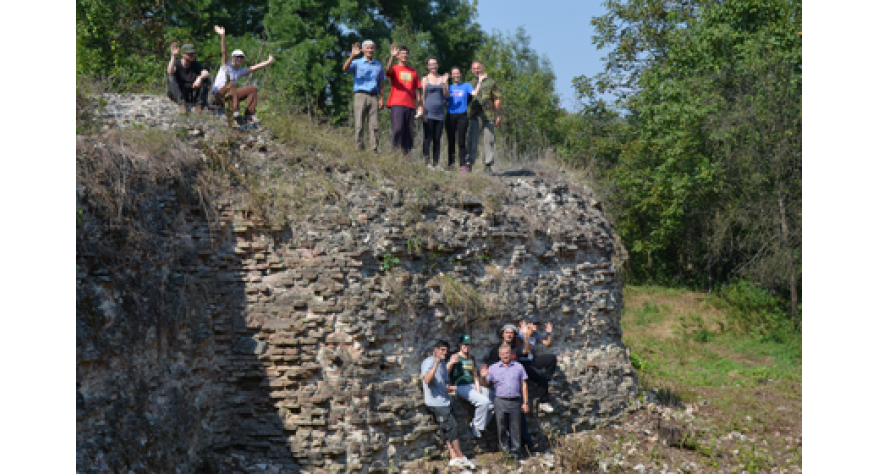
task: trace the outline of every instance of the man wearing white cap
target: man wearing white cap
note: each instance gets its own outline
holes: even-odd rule
[[[216,104],[222,106],[228,96],[231,101],[233,110],[237,115],[239,111],[239,104],[242,99],[246,99],[246,110],[245,115],[246,121],[258,121],[255,116],[257,104],[257,89],[254,85],[233,89],[234,84],[241,78],[274,62],[273,56],[269,55],[267,60],[252,67],[243,67],[245,54],[239,48],[233,51],[231,60],[227,61],[227,50],[225,40],[225,28],[220,26],[214,26],[215,31],[221,36],[222,65],[217,74],[213,89]]]
[[[375,43],[370,40],[365,40],[362,49],[359,43],[352,44],[352,53],[347,59],[342,68],[344,72],[352,71],[354,75],[354,90],[355,96],[354,105],[355,141],[358,149],[364,149],[364,131],[365,121],[370,134],[370,145],[374,153],[378,151],[377,131],[378,127],[378,111],[384,107],[381,98],[384,94],[384,85],[385,73],[381,62],[373,59],[375,51]],[[363,58],[355,59],[361,52],[365,53]]]

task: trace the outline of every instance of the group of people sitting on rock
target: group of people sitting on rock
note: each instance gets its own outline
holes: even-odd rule
[[[213,103],[223,108],[228,100],[231,104],[231,108],[238,117],[240,102],[246,100],[246,111],[244,116],[245,122],[256,122],[257,88],[253,85],[237,88],[236,84],[242,78],[273,63],[275,58],[270,54],[267,60],[250,67],[244,67],[245,54],[240,48],[233,51],[231,59],[228,55],[225,38],[225,27],[215,26],[215,31],[221,38],[221,65],[216,75],[216,80],[212,83],[210,72],[196,59],[196,49],[193,44],[185,44],[179,49],[176,42],[171,44],[171,57],[167,69],[167,81],[168,97],[179,105],[181,114],[186,114],[186,103],[193,103],[195,112],[199,115],[209,102],[209,95],[213,95]]]
[[[392,147],[409,154],[413,148],[414,134],[414,120],[422,119],[424,134],[422,153],[426,166],[441,170],[455,169],[456,144],[458,151],[458,165],[461,172],[471,172],[481,140],[484,170],[491,175],[495,158],[495,128],[501,123],[501,94],[497,83],[485,73],[481,61],[471,63],[472,80],[464,83],[462,67],[454,66],[443,75],[439,74],[440,60],[433,55],[426,62],[428,73],[422,77],[408,64],[409,51],[406,46],[391,45],[390,56],[385,66],[375,58],[376,44],[368,39],[362,45],[356,42],[342,68],[344,72],[354,74],[354,114],[355,144],[360,149],[365,149],[365,127],[369,132],[370,148],[378,153],[378,112],[386,107],[391,111]],[[224,106],[228,102],[237,116],[240,102],[246,101],[245,122],[256,122],[257,90],[253,85],[237,89],[236,84],[242,78],[275,62],[271,54],[266,61],[250,67],[244,67],[245,53],[238,48],[228,58],[225,39],[225,27],[214,26],[221,39],[222,63],[212,84],[212,76],[196,58],[196,46],[188,43],[179,48],[175,42],[171,46],[171,57],[167,69],[168,97],[179,105],[181,113],[186,113],[186,103],[193,103],[195,112],[199,115],[208,104],[210,94],[215,105]],[[448,159],[445,168],[440,165],[441,140],[444,129],[447,133]],[[384,82],[390,80],[390,90],[386,102]]]
[[[439,340],[434,344],[433,353],[421,363],[421,376],[425,403],[440,428],[440,434],[449,449],[451,466],[475,468],[462,452],[457,434],[457,423],[451,409],[450,393],[454,393],[461,399],[467,401],[475,407],[474,415],[469,427],[474,437],[480,438],[491,418],[495,417],[499,444],[502,450],[518,461],[536,449],[527,428],[526,415],[530,410],[530,396],[526,380],[531,380],[538,389],[533,396],[539,410],[549,413],[554,411],[549,399],[549,382],[556,370],[556,356],[552,354],[535,355],[538,342],[549,347],[553,341],[553,324],[546,322],[544,335],[539,332],[540,319],[536,317],[520,321],[518,328],[512,324],[506,324],[499,331],[500,342],[490,350],[478,370],[471,335],[465,334],[460,335],[458,351],[447,357],[451,347],[447,341]]]

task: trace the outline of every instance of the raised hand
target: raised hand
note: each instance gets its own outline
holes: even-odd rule
[[[524,337],[522,338],[526,338],[532,335],[532,333],[530,327],[528,323],[524,321],[521,321],[519,325],[519,333]]]
[[[547,334],[551,334],[553,330],[553,326],[552,323],[548,322],[545,325],[545,331]]]
[[[179,53],[179,48],[176,42],[173,42],[170,47],[172,56],[177,56]]]
[[[267,64],[270,64],[274,62],[275,60],[275,59],[271,53],[268,57],[267,62]]]
[[[453,364],[457,363],[459,360],[459,354],[455,353],[457,354],[453,354],[450,359],[450,363]]]
[[[218,34],[222,36],[225,35],[225,28],[221,26],[215,25],[214,27],[214,31]]]
[[[448,83],[450,75],[448,74],[450,73],[445,73],[442,77],[442,79],[444,83]]]
[[[435,365],[439,364],[442,360],[442,359],[443,358],[436,354],[433,354],[432,356],[434,360]]]
[[[396,44],[392,44],[390,48],[390,50],[391,56],[396,58],[400,50]]]
[[[360,55],[362,51],[361,48],[360,44],[361,43],[357,42],[352,45],[352,55],[355,56]]]

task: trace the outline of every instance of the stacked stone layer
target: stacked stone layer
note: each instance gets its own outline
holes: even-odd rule
[[[123,286],[100,262],[100,255],[78,255],[77,433],[78,467],[84,472],[128,468],[144,472],[171,465],[191,473],[213,453],[234,452],[271,461],[286,470],[308,472],[368,472],[443,453],[436,426],[424,406],[418,371],[436,338],[453,341],[463,330],[471,334],[479,361],[498,340],[496,331],[503,323],[535,314],[555,325],[553,347],[540,349],[559,355],[559,369],[553,387],[555,413],[530,415],[531,432],[542,435],[588,429],[618,418],[628,411],[637,389],[627,350],[621,341],[622,279],[615,260],[620,257],[611,227],[590,191],[563,181],[531,176],[499,177],[507,191],[491,208],[475,197],[463,195],[418,205],[418,224],[411,224],[413,193],[392,186],[369,186],[353,171],[337,171],[345,202],[328,206],[285,229],[270,228],[230,202],[216,203],[209,219],[202,204],[182,197],[174,182],[158,180],[144,197],[144,205],[168,217],[156,232],[175,233],[173,263],[160,280],[179,289],[181,312],[168,326],[137,324],[123,298],[151,298]],[[466,428],[473,408],[454,400],[464,451],[497,450],[492,436],[475,439]],[[469,308],[450,297],[450,285],[476,297]],[[78,153],[90,144],[78,138]],[[163,343],[171,331],[175,344]]]

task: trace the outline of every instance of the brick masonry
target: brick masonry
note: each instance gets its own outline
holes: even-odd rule
[[[367,472],[443,454],[436,426],[424,406],[418,371],[436,338],[453,341],[463,330],[473,335],[479,361],[498,340],[495,331],[503,324],[535,313],[555,325],[556,343],[543,351],[559,355],[559,369],[552,390],[555,413],[530,415],[529,428],[537,436],[591,429],[625,415],[637,394],[637,382],[620,331],[623,280],[618,268],[621,253],[611,226],[589,190],[567,182],[528,175],[499,177],[508,191],[501,204],[487,208],[477,197],[453,197],[419,205],[419,225],[410,224],[412,193],[392,185],[367,186],[350,171],[339,173],[347,205],[330,205],[285,229],[269,228],[231,201],[215,203],[209,218],[202,203],[183,192],[176,180],[159,175],[146,180],[140,198],[140,232],[161,243],[123,258],[106,256],[111,228],[94,191],[78,184],[78,206],[86,210],[77,241],[77,465],[80,472],[195,472],[215,453],[234,453],[276,465],[286,472]],[[475,440],[465,427],[473,411],[467,403],[454,402],[464,452],[497,450],[492,435]],[[476,299],[469,310],[445,293],[450,282]],[[78,136],[78,160],[97,144]],[[152,251],[166,256],[155,264]]]

